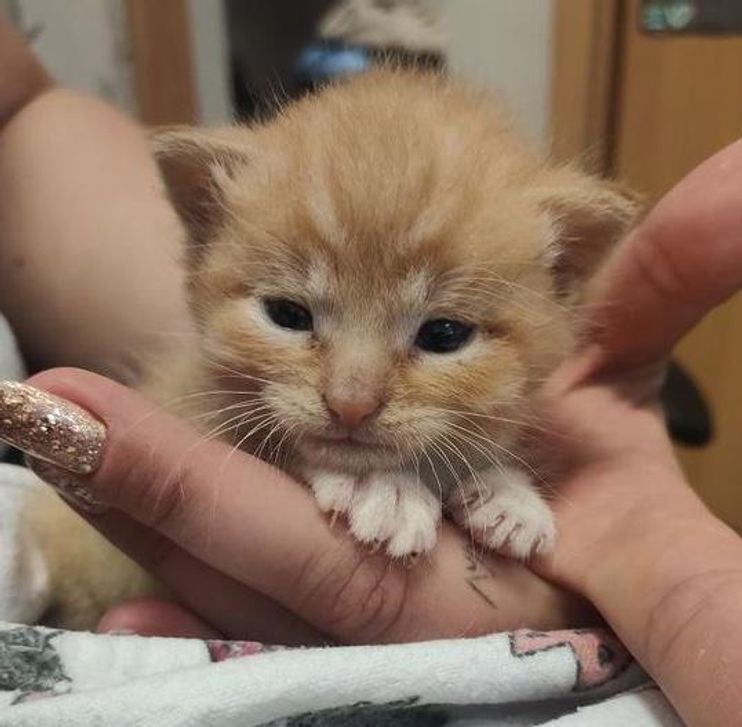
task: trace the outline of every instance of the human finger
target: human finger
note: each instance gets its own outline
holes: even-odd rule
[[[139,395],[107,379],[82,371],[56,370],[34,378],[32,383],[79,405],[105,424],[105,436],[91,474],[78,471],[76,486],[171,541],[202,562],[274,600],[330,637],[343,641],[419,640],[438,637],[470,635],[526,625],[537,627],[564,625],[581,607],[518,564],[503,558],[489,557],[484,568],[467,547],[467,540],[448,525],[441,530],[438,547],[431,556],[411,568],[359,546],[341,526],[330,528],[307,490],[265,463],[218,442],[204,442],[200,435],[183,421],[155,408]],[[482,596],[483,584],[491,587],[498,601]],[[482,578],[473,586],[472,577]],[[36,447],[32,454],[43,456]],[[221,495],[214,497],[217,484]]]
[[[592,339],[601,349],[598,365],[602,368],[623,368],[650,365],[664,360],[678,340],[714,307],[738,291],[742,285],[742,140],[722,150],[694,170],[664,197],[619,248],[608,264],[595,291],[594,329]]]

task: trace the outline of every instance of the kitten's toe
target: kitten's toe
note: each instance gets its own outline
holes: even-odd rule
[[[368,477],[356,490],[349,516],[350,528],[354,536],[361,542],[377,544],[381,541],[386,543],[386,553],[396,559],[405,559],[429,552],[435,545],[441,514],[441,504],[433,495],[415,476],[404,473],[381,472]]]
[[[387,547],[387,554],[396,559],[404,559],[408,565],[412,565],[422,555],[431,551],[436,544],[441,515],[441,503],[424,485],[401,490],[398,509],[396,515],[394,532],[390,538]]]
[[[553,549],[556,537],[556,529],[552,513],[549,507],[537,494],[530,491],[504,490],[493,494],[491,499],[478,504],[472,503],[464,514],[464,524],[478,541],[492,549],[506,552],[514,558],[524,560],[533,554],[545,554]]]
[[[350,475],[330,472],[317,472],[308,478],[316,500],[321,511],[333,514],[333,519],[339,514],[347,513],[350,509],[356,484],[355,478]]]
[[[430,552],[434,547],[437,541],[437,535],[438,521],[432,518],[426,518],[413,523],[407,523],[390,538],[386,549],[389,556],[395,559],[404,560],[406,565],[413,567],[420,557]]]
[[[350,529],[356,539],[363,543],[370,544],[376,544],[387,541],[393,532],[396,511],[398,504],[398,491],[393,477],[380,475],[370,477],[356,488],[349,511],[349,523]]]

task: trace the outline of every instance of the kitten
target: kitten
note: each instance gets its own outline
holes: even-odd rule
[[[634,216],[634,203],[612,186],[565,167],[549,167],[515,132],[493,98],[440,76],[383,69],[298,102],[269,125],[213,131],[187,129],[164,131],[155,138],[155,150],[172,200],[188,230],[188,291],[201,339],[184,387],[232,390],[217,406],[228,407],[223,426],[234,431],[244,449],[275,460],[312,488],[322,511],[346,516],[351,531],[360,542],[382,544],[394,559],[431,551],[444,504],[453,519],[485,545],[520,558],[551,549],[555,536],[553,517],[527,468],[528,451],[519,451],[519,439],[539,383],[572,350],[576,332],[576,310],[584,284]]]
[[[171,364],[161,363],[144,389],[161,403],[180,399],[195,391],[224,390],[223,396],[190,398],[207,404],[195,420],[237,442],[245,450],[279,464],[311,488],[322,511],[343,517],[357,540],[383,547],[392,559],[424,554],[434,547],[443,508],[482,545],[522,558],[551,549],[555,538],[554,518],[528,468],[530,453],[522,438],[540,382],[572,351],[578,331],[577,311],[585,284],[635,216],[634,203],[614,187],[569,167],[549,165],[518,136],[493,97],[436,75],[381,69],[292,104],[271,122],[249,128],[163,130],[154,137],[154,148],[168,193],[187,230],[187,290],[199,336],[196,349],[178,353]],[[80,538],[68,536],[55,550],[74,550],[77,578],[97,595],[85,602],[59,577],[55,596],[63,625],[89,626],[122,591],[111,588],[112,559],[106,555],[106,587],[85,566]]]

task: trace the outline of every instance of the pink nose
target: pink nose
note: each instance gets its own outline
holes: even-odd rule
[[[335,419],[350,429],[356,428],[369,418],[379,409],[381,402],[378,396],[371,394],[366,396],[361,395],[350,397],[344,397],[329,395],[325,395],[325,404]]]

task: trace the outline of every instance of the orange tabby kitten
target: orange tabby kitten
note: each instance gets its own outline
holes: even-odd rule
[[[521,557],[552,546],[555,530],[550,512],[513,450],[535,386],[571,351],[575,330],[574,306],[583,283],[632,218],[634,204],[612,187],[567,168],[550,168],[519,139],[491,98],[436,76],[382,70],[293,105],[274,122],[257,128],[216,131],[174,130],[158,136],[155,148],[174,204],[189,228],[189,291],[203,343],[187,377],[210,388],[244,386],[244,395],[229,394],[221,405],[245,402],[244,412],[229,410],[247,450],[282,456],[287,469],[311,486],[323,511],[347,514],[351,531],[361,542],[383,542],[393,558],[428,551],[434,546],[443,500],[457,521],[483,543]]]
[[[228,391],[207,410],[222,410],[216,423],[244,449],[275,461],[311,487],[323,512],[344,514],[354,537],[365,543],[381,543],[391,557],[401,558],[433,549],[443,507],[482,544],[521,558],[551,548],[556,534],[552,515],[527,469],[528,452],[518,446],[537,386],[574,347],[577,307],[584,284],[634,217],[634,203],[612,186],[567,167],[550,166],[517,135],[492,97],[436,75],[383,70],[325,90],[288,107],[276,120],[250,128],[168,130],[157,135],[154,148],[171,198],[187,229],[188,292],[200,335],[199,350],[181,353],[172,368],[161,364],[149,391],[162,402],[199,390]]]

